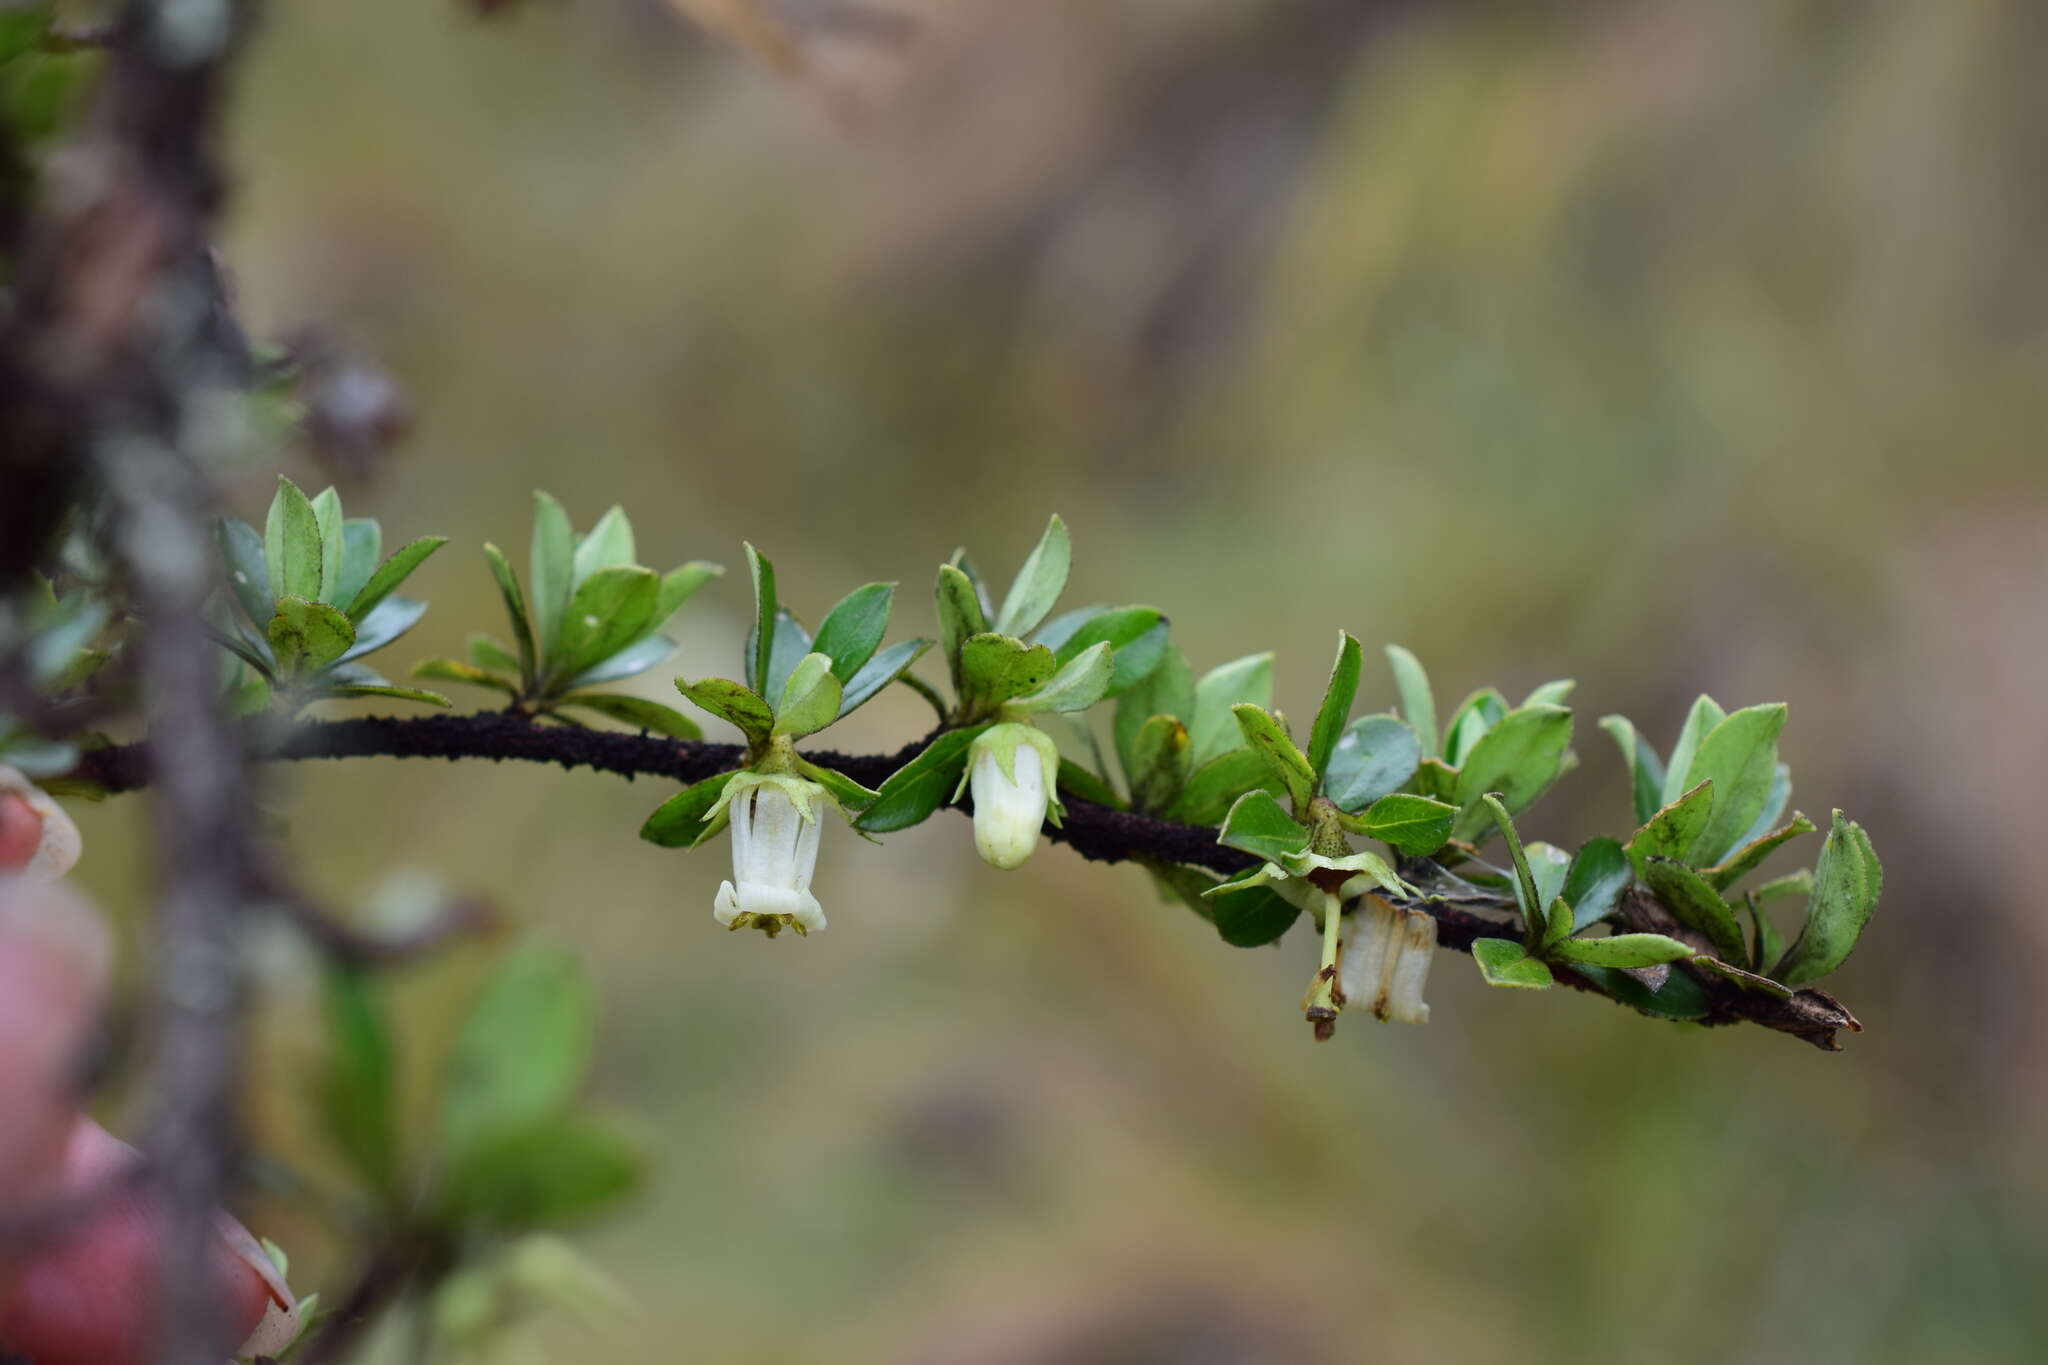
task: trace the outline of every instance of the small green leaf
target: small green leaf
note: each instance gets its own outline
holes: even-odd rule
[[[707,678],[693,683],[677,678],[676,685],[679,692],[699,707],[739,728],[751,743],[764,742],[774,729],[775,718],[768,704],[757,694],[740,683],[725,679]]]
[[[337,581],[329,585],[331,603],[348,609],[370,580],[382,557],[381,529],[377,520],[366,518],[349,518],[342,523],[342,551],[340,573]]]
[[[330,486],[311,500],[321,540],[321,559],[320,566],[321,600],[330,605],[345,605],[346,599],[337,599],[337,590],[341,579],[343,556],[343,514],[339,493]]]
[[[778,697],[797,665],[812,650],[810,634],[789,610],[779,608],[776,615],[770,650],[766,686],[761,690],[764,697]],[[748,653],[752,654],[752,642],[750,637]]]
[[[403,700],[449,708],[454,704],[449,697],[433,691],[381,684],[336,684],[325,689],[326,695],[337,698],[353,698],[376,697]]]
[[[1826,976],[1848,958],[1876,906],[1882,890],[1882,868],[1861,825],[1846,820],[1838,809],[1832,815],[1832,826],[1814,871],[1814,887],[1802,932],[1773,975],[1790,987]]]
[[[278,489],[266,517],[265,542],[268,581],[276,598],[295,597],[310,602],[319,600],[324,547],[318,516],[304,493],[291,480],[280,476]]]
[[[884,833],[916,825],[949,800],[960,781],[973,740],[990,727],[980,725],[943,732],[925,749],[883,783],[876,800],[855,821],[856,828],[869,833]]]
[[[534,944],[509,953],[496,969],[462,1027],[452,1053],[441,1102],[441,1151],[452,1166],[488,1144],[509,1138],[559,1114],[583,1078],[592,1042],[594,1009],[589,986],[575,958],[560,950]]]
[[[640,697],[606,693],[584,692],[569,694],[560,700],[559,705],[589,710],[637,728],[679,740],[694,741],[702,738],[701,728],[693,721],[673,708]]]
[[[1615,912],[1621,894],[1632,881],[1633,868],[1622,846],[1614,839],[1603,836],[1587,840],[1573,860],[1561,894],[1574,910],[1573,932],[1580,932]]]
[[[1024,715],[1043,712],[1071,713],[1084,710],[1105,696],[1113,671],[1113,654],[1106,642],[1091,646],[1060,668],[1048,682],[1035,691],[1006,702],[1006,709]]]
[[[398,1163],[395,1066],[388,1032],[374,985],[363,972],[330,964],[323,976],[327,1055],[316,1080],[318,1106],[327,1137],[373,1190],[385,1192],[392,1190]]]
[[[1405,793],[1392,793],[1377,799],[1354,824],[1346,823],[1357,833],[1389,843],[1405,855],[1420,857],[1435,853],[1447,841],[1457,813],[1456,807],[1424,797]]]
[[[1281,863],[1307,851],[1310,835],[1269,792],[1257,790],[1246,793],[1235,802],[1226,816],[1217,842],[1271,862]]]
[[[1129,804],[1101,778],[1083,766],[1062,757],[1057,778],[1058,788],[1070,796],[1121,811],[1130,809]]]
[[[1735,847],[1739,849],[1772,832],[1789,805],[1792,792],[1790,769],[1785,763],[1779,762],[1774,773],[1770,789],[1762,810],[1750,827],[1737,841]]]
[[[1600,719],[1599,726],[1613,738],[1621,752],[1630,774],[1633,806],[1638,827],[1649,822],[1663,803],[1661,794],[1665,778],[1664,770],[1654,748],[1627,718],[1619,715],[1610,715]]]
[[[1665,1019],[1687,1021],[1700,1019],[1708,1013],[1711,1002],[1702,984],[1688,973],[1671,971],[1662,985],[1655,990],[1624,970],[1572,962],[1566,967],[1609,996],[1646,1014]]]
[[[1191,716],[1187,718],[1193,749],[1193,762],[1198,769],[1244,742],[1232,708],[1243,703],[1269,709],[1272,700],[1274,654],[1267,652],[1239,658],[1209,671],[1195,685]]]
[[[356,641],[356,630],[343,613],[329,605],[290,595],[277,599],[274,615],[266,626],[266,638],[283,677],[295,677],[340,659]]]
[[[1453,796],[1462,811],[1455,833],[1466,840],[1482,834],[1488,816],[1476,807],[1480,797],[1489,792],[1497,793],[1512,814],[1526,810],[1563,772],[1572,731],[1572,712],[1560,707],[1540,704],[1507,713],[1472,746],[1460,769]]]
[[[723,566],[702,561],[692,561],[662,576],[656,613],[656,626],[663,624],[703,586],[721,576],[724,571]]]
[[[1533,841],[1525,844],[1524,851],[1536,888],[1536,906],[1549,907],[1560,898],[1569,873],[1572,859],[1568,853],[1544,841]]]
[[[1190,740],[1185,726],[1178,719],[1165,715],[1152,717],[1140,730],[1134,742],[1135,767],[1130,777],[1133,804],[1138,810],[1157,811],[1167,808],[1176,799],[1190,772]]]
[[[626,648],[652,630],[660,586],[659,576],[640,566],[616,566],[599,569],[578,585],[564,614],[547,657],[549,677],[561,684]]]
[[[1728,961],[1746,961],[1747,952],[1743,934],[1732,910],[1716,891],[1695,871],[1679,860],[1662,857],[1645,858],[1643,872],[1644,880],[1665,906],[1683,924],[1708,938],[1721,958]]]
[[[648,817],[640,831],[640,838],[664,847],[692,847],[713,832],[713,826],[704,820],[736,773],[727,772],[699,782],[670,797]]]
[[[613,1129],[581,1116],[563,1114],[475,1147],[449,1169],[438,1195],[443,1218],[459,1226],[509,1230],[559,1225],[598,1214],[641,1186],[646,1164],[636,1147]]]
[[[1522,703],[1522,707],[1540,704],[1565,705],[1576,686],[1575,679],[1557,679],[1540,685],[1531,691]]]
[[[503,554],[494,544],[485,543],[484,552],[507,609],[520,659],[522,678],[531,680],[537,676],[535,646],[524,597],[517,580]]]
[[[1745,903],[1752,922],[1752,952],[1750,964],[1754,970],[1761,972],[1770,970],[1770,965],[1783,957],[1784,943],[1775,925],[1763,911],[1760,894],[1753,892],[1746,895]]]
[[[1340,631],[1337,652],[1319,709],[1311,729],[1306,758],[1320,782],[1349,719],[1362,669],[1362,650],[1358,641],[1347,632]]]
[[[1445,730],[1443,757],[1448,766],[1461,768],[1474,747],[1509,711],[1505,698],[1496,688],[1484,688],[1473,693],[1453,712]]]
[[[425,559],[447,541],[445,537],[429,536],[417,539],[400,548],[373,573],[358,592],[348,600],[346,611],[351,620],[359,625],[373,611],[382,604]]]
[[[270,590],[262,537],[248,524],[236,519],[225,519],[216,524],[216,537],[231,591],[251,623],[260,627],[274,614],[274,600]]]
[[[426,602],[391,596],[354,626],[355,641],[341,657],[342,661],[354,660],[389,645],[409,631],[421,618],[427,609]]]
[[[1665,806],[1673,803],[1679,796],[1698,784],[1686,782],[1699,746],[1710,732],[1725,720],[1726,712],[1710,697],[1703,694],[1696,699],[1668,760],[1661,797]]]
[[[991,706],[1042,687],[1058,672],[1060,666],[1053,650],[1043,645],[1028,645],[1013,636],[985,632],[969,638],[961,648],[961,680],[963,693],[978,700],[983,706]]]
[[[907,671],[932,645],[932,640],[913,639],[899,642],[877,653],[847,682],[842,692],[841,715],[849,714],[893,681],[905,675]]]
[[[961,667],[961,650],[966,641],[973,636],[989,633],[988,624],[973,584],[964,572],[951,565],[941,565],[937,576],[935,599],[941,646],[946,656],[956,695],[965,695]]]
[[[541,652],[551,658],[556,655],[555,642],[562,637],[562,619],[569,609],[569,598],[576,590],[576,534],[569,524],[569,515],[552,495],[533,489],[533,538],[527,557],[527,581],[533,585],[533,626],[540,643]]]
[[[1436,710],[1432,688],[1424,667],[1413,653],[1400,645],[1390,644],[1383,648],[1393,674],[1403,716],[1418,738],[1422,757],[1435,757],[1439,754]]]
[[[1688,861],[1702,866],[1717,862],[1727,855],[1762,813],[1777,774],[1777,741],[1787,717],[1784,703],[1744,708],[1728,715],[1701,740],[1683,786],[1686,790],[1712,779],[1715,796],[1710,818],[1693,847],[1684,854]]]
[[[576,545],[573,562],[574,579],[579,584],[595,573],[607,568],[634,566],[637,560],[635,541],[631,525],[622,507],[615,505],[604,513],[593,527]]]
[[[1510,940],[1495,938],[1479,938],[1471,944],[1472,956],[1484,980],[1491,986],[1521,989],[1547,989],[1555,982],[1544,962],[1528,956],[1521,944]]]
[[[455,660],[442,658],[420,661],[410,672],[417,679],[447,681],[497,689],[515,697],[519,694],[519,685],[514,679]]]
[[[1651,933],[1629,933],[1600,938],[1569,938],[1551,945],[1549,956],[1563,961],[1612,968],[1641,968],[1693,958],[1696,951],[1687,944],[1661,934]]]
[[[1716,890],[1724,892],[1762,863],[1775,850],[1794,837],[1813,832],[1816,828],[1804,814],[1795,813],[1793,820],[1780,829],[1753,840],[1734,851],[1726,861],[1703,870],[1703,875]]]
[[[1404,722],[1388,713],[1364,716],[1343,731],[1322,768],[1322,790],[1341,811],[1354,812],[1403,787],[1416,772],[1422,749],[1417,736]]]
[[[563,683],[564,690],[576,690],[613,682],[642,673],[666,660],[677,648],[677,642],[659,633],[645,636],[606,658],[602,658]]]
[[[1170,716],[1187,724],[1193,713],[1193,680],[1184,655],[1169,644],[1151,674],[1118,698],[1113,725],[1114,744],[1122,770],[1128,782],[1136,768],[1132,746],[1140,729],[1154,716]]]
[[[832,672],[832,659],[824,654],[815,652],[805,656],[790,675],[775,709],[775,721],[771,734],[801,737],[825,728],[839,716],[842,690],[839,680]]]
[[[1295,745],[1276,718],[1262,707],[1246,703],[1231,708],[1243,738],[1266,760],[1273,775],[1286,790],[1297,811],[1305,813],[1314,795],[1315,775],[1306,758]]]
[[[1254,748],[1246,746],[1228,751],[1193,770],[1172,807],[1165,813],[1170,819],[1190,824],[1208,826],[1219,824],[1238,797],[1252,790],[1272,790],[1284,795],[1285,790],[1276,779],[1264,755]]]
[[[1710,813],[1713,801],[1711,781],[1702,783],[1662,809],[1632,837],[1627,850],[1638,876],[1642,876],[1645,859],[1652,857],[1678,858],[1694,844]]]
[[[1055,514],[1013,582],[994,624],[997,633],[1021,637],[1027,635],[1045,619],[1065,586],[1069,574],[1071,555],[1069,535],[1061,519]]]
[[[774,640],[778,607],[773,565],[749,543],[745,543],[756,604],[755,622],[751,636],[745,674],[746,682],[758,692],[766,694],[770,686],[770,658]]]
[[[1749,894],[1761,902],[1794,897],[1811,897],[1814,884],[1812,870],[1802,868],[1792,873],[1767,881]]]
[[[1301,913],[1298,907],[1267,887],[1253,886],[1224,892],[1208,898],[1210,915],[1223,941],[1238,947],[1259,947],[1276,941],[1284,935]]]
[[[1573,926],[1573,908],[1560,896],[1552,898],[1547,904],[1544,927],[1539,946],[1541,951],[1546,952],[1555,945],[1570,938]]]
[[[850,818],[872,804],[880,796],[878,791],[867,788],[838,770],[824,767],[799,756],[796,761],[797,772],[824,787]]]
[[[1541,925],[1533,909],[1544,902],[1524,847],[1507,809],[1498,796],[1488,793],[1481,798],[1483,808],[1495,822],[1509,850],[1516,875],[1515,892],[1518,906],[1532,941],[1540,931]]]
[[[1771,995],[1781,999],[1790,999],[1794,993],[1793,989],[1767,977],[1710,956],[1701,955],[1692,960],[1695,966],[1729,981],[1746,990]]]
[[[836,604],[821,623],[811,648],[831,658],[832,673],[843,683],[852,679],[875,654],[885,634],[890,616],[894,583],[871,583],[853,591]]]
[[[1141,605],[1106,609],[1094,615],[1055,650],[1063,666],[1097,643],[1106,643],[1112,651],[1112,670],[1105,696],[1117,697],[1146,680],[1159,665],[1168,646],[1168,622],[1158,610]]]

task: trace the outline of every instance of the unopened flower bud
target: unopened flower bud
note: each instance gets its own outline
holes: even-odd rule
[[[1044,822],[1060,814],[1056,793],[1059,753],[1051,738],[1032,725],[1004,722],[985,731],[971,745],[967,777],[974,803],[974,830],[977,849],[985,861],[1000,869],[1013,869],[1023,864],[1034,851]]]

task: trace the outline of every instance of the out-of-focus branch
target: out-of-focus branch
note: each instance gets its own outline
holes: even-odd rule
[[[475,714],[310,721],[252,732],[250,757],[261,760],[380,757],[533,762],[592,769],[630,778],[645,775],[689,784],[742,765],[745,751],[735,744],[681,742],[655,736],[542,724],[505,711]],[[1166,861],[1233,875],[1254,865],[1254,858],[1216,842],[1216,830],[1114,809],[1069,796],[1062,826],[1046,835],[1094,861]],[[1861,1028],[1850,1013],[1826,993],[1807,988],[1788,999],[1753,993],[1716,978],[1701,982],[1713,1005],[1703,1024],[1753,1022],[1833,1051],[1836,1030]],[[107,747],[84,754],[73,776],[117,793],[145,787],[159,758],[148,743]],[[1467,952],[1479,937],[1519,937],[1518,925],[1441,898],[1429,897],[1407,904],[1437,919],[1439,946]],[[805,757],[871,787],[878,786],[924,747],[921,740],[892,754],[859,755],[810,750]],[[1503,895],[1477,904],[1503,917],[1515,914],[1512,900]],[[1603,994],[1589,980],[1561,971],[1557,980],[1590,993]]]

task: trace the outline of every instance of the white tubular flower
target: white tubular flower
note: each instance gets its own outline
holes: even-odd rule
[[[976,847],[984,861],[1005,871],[1022,865],[1034,851],[1044,822],[1050,817],[1056,825],[1062,812],[1055,792],[1059,753],[1051,738],[1033,726],[1014,722],[994,725],[973,741],[964,783],[971,786]]]
[[[67,874],[80,858],[81,846],[79,831],[63,808],[12,766],[0,765],[0,877],[17,876],[38,883],[54,882]]]
[[[1420,1024],[1428,1021],[1429,1007],[1423,1000],[1423,989],[1436,946],[1436,919],[1422,911],[1397,909],[1376,895],[1363,896],[1341,943],[1339,961],[1340,983],[1348,1004],[1368,1006],[1378,1019]]]
[[[714,918],[730,928],[760,928],[772,937],[786,927],[802,935],[826,928],[826,918],[810,886],[820,845],[820,801],[830,799],[823,786],[798,777],[741,772],[734,777],[722,794],[720,804],[729,818],[733,860],[733,880],[722,883],[714,902]]]

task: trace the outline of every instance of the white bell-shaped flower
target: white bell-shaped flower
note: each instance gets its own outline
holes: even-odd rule
[[[972,744],[966,777],[974,803],[974,832],[977,849],[983,859],[999,869],[1013,869],[1023,864],[1035,849],[1043,825],[1049,816],[1057,823],[1060,810],[1056,795],[1058,752],[1051,739],[1035,727],[1018,723],[1002,723],[987,730]]]
[[[723,794],[730,825],[734,879],[721,884],[713,905],[716,920],[731,928],[759,927],[772,936],[786,926],[802,934],[826,928],[826,917],[810,888],[821,837],[820,799],[826,796],[822,787],[799,778],[740,773]]]
[[[1339,953],[1339,979],[1347,1005],[1368,1007],[1378,1019],[1420,1024],[1428,1021],[1429,1008],[1423,999],[1423,990],[1436,947],[1437,921],[1424,911],[1397,909],[1379,896],[1364,895],[1345,930]]]

